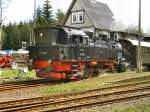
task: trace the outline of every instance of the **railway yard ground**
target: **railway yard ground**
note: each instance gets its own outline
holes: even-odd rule
[[[82,112],[150,112],[150,73],[146,72],[141,74],[134,73],[133,71],[129,73],[112,73],[114,74],[106,73],[102,74],[98,77],[77,81],[56,83],[46,82],[45,84],[41,83],[36,84],[32,83],[25,83],[21,84],[21,88],[19,88],[20,84],[16,83],[14,89],[4,89],[0,86],[0,112],[14,112],[18,111],[19,112],[23,110],[26,112],[30,112],[29,107],[37,111],[47,112],[65,110],[69,111]],[[34,76],[31,72],[31,77],[29,74],[28,76],[35,80]],[[7,85],[3,83],[3,86],[7,88],[11,83]],[[11,81],[11,77],[6,79]],[[24,87],[24,85],[27,86],[28,87]],[[17,108],[19,110],[14,110]],[[5,77],[0,77],[0,78],[4,78]],[[18,102],[18,104],[14,103]]]

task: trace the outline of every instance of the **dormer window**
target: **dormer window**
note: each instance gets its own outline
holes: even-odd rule
[[[77,12],[72,12],[72,23],[83,23],[84,22],[84,18],[83,11],[79,11]]]
[[[83,21],[83,11],[79,12],[78,13],[78,23],[82,23]]]
[[[77,23],[77,13],[75,12],[73,13],[72,14],[72,23]]]

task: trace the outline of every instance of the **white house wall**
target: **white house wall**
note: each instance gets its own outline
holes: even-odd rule
[[[86,28],[82,28],[82,31],[85,32],[92,32],[93,34],[94,30],[94,27],[90,27]]]

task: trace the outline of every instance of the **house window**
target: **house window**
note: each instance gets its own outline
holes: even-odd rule
[[[83,10],[82,12],[78,12],[78,23],[82,23],[83,21]]]
[[[72,23],[77,23],[77,13],[75,12],[76,13],[72,13]]]
[[[83,23],[84,21],[83,11],[79,11],[81,12],[73,12],[72,15],[72,23]]]
[[[114,40],[117,40],[118,39],[118,35],[116,33],[114,36]]]

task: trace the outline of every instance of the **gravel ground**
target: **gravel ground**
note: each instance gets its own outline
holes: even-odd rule
[[[124,103],[116,103],[108,105],[97,107],[90,108],[74,111],[75,112],[121,112],[122,110],[122,109],[135,107],[139,107],[143,105],[149,105],[150,107],[150,98],[143,98],[141,99],[135,100],[123,102]],[[144,110],[142,111],[143,110],[133,111],[135,110],[129,112],[145,112]],[[149,111],[145,111],[147,112],[150,112],[150,110]]]
[[[24,89],[13,91],[15,90],[4,92],[0,92],[0,102],[11,101],[12,100],[23,99],[37,97],[42,95],[38,92],[35,91],[39,88],[33,88],[35,89],[31,88],[30,88],[28,89]],[[41,86],[40,88],[42,88]]]

